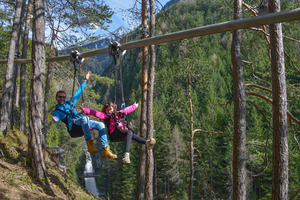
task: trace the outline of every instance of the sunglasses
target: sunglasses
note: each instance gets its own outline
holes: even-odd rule
[[[67,97],[65,96],[59,96],[57,97],[65,99]]]

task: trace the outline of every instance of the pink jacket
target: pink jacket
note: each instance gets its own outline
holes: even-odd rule
[[[85,114],[94,116],[100,119],[105,119],[110,118],[110,125],[109,130],[110,134],[114,131],[115,127],[114,119],[109,117],[106,113],[94,110],[88,108],[84,108],[84,112]],[[137,104],[134,104],[125,108],[125,113],[127,114],[132,112],[137,108]],[[120,121],[121,117],[117,116],[118,127],[119,129],[123,129],[123,125]],[[123,113],[124,113],[124,110],[121,110],[118,112]]]

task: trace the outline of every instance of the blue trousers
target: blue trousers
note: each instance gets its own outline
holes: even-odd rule
[[[82,129],[84,133],[85,140],[88,141],[92,139],[90,128],[94,129],[98,131],[102,147],[103,148],[104,148],[109,145],[108,144],[107,135],[106,136],[105,126],[102,122],[92,121],[94,120],[89,120],[89,117],[87,116],[81,116],[83,117],[79,118],[73,120],[76,125],[78,125],[82,126]]]

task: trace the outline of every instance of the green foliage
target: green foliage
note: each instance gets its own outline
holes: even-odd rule
[[[193,123],[194,129],[201,129],[208,132],[196,131],[194,138],[194,146],[199,152],[195,151],[195,178],[193,194],[195,199],[199,198],[198,191],[202,198],[209,198],[212,190],[214,199],[230,199],[230,189],[232,185],[232,145],[234,108],[233,103],[233,84],[230,52],[233,35],[229,32],[199,37],[156,45],[156,63],[153,111],[155,135],[158,144],[154,147],[155,170],[154,175],[155,180],[154,185],[155,198],[162,199],[168,196],[175,199],[187,199],[189,178],[189,143],[191,135],[190,124],[190,112],[187,91],[187,74],[191,73],[191,95],[193,107]],[[248,198],[253,199],[269,199],[271,194],[272,176],[272,126],[272,105],[258,97],[247,95],[247,116],[247,168],[249,172],[248,185]],[[179,3],[173,5],[168,9],[157,14],[156,35],[227,21],[233,18],[233,7],[232,1],[210,0],[197,0],[195,4]],[[263,34],[259,31],[244,29],[242,42],[241,55],[244,62],[244,77],[245,83],[257,84],[271,89],[271,81],[270,60],[268,54],[269,47]],[[127,52],[122,69],[125,101],[130,103],[135,101],[139,102],[141,97],[141,72],[142,58],[141,49],[132,49]],[[286,53],[286,69],[289,105],[289,111],[296,116],[299,111],[299,91],[298,82],[299,73],[295,66],[299,66],[298,51],[299,43],[285,38],[284,45]],[[298,144],[291,138],[291,154],[294,160],[291,164],[290,187],[294,194],[297,190],[297,185],[299,170],[296,163],[299,158]],[[94,88],[100,95],[99,103],[114,99],[114,84],[107,86],[98,83]],[[286,36],[299,39],[298,21],[283,23],[283,31]],[[283,10],[294,8],[300,5],[295,1],[281,1]],[[114,72],[115,68],[112,63],[106,69],[103,75],[110,77],[114,80]],[[249,86],[245,89],[258,92],[271,98],[271,93]],[[123,175],[129,173],[126,166],[121,176],[126,178],[123,183],[128,185],[132,177]],[[117,89],[117,102],[120,103],[121,96],[118,82]],[[243,13],[244,19],[252,14],[248,11]],[[244,2],[255,7],[255,2]],[[133,37],[128,40],[137,40],[139,36]],[[131,159],[131,163],[137,163],[137,160]],[[294,137],[300,139],[299,133]],[[218,130],[220,133],[210,133]],[[128,194],[122,190],[122,194]]]
[[[47,1],[46,6],[46,23],[53,27],[58,26],[58,32],[62,32],[64,34],[59,34],[60,42],[63,38],[65,45],[65,42],[72,44],[79,43],[83,38],[76,36],[76,33],[82,32],[86,38],[93,40],[95,38],[90,34],[86,34],[87,30],[94,30],[98,28],[103,29],[107,29],[107,23],[111,23],[111,18],[114,12],[102,1],[98,0],[92,0],[88,1],[76,0],[67,1],[67,2],[61,0],[56,2],[52,1]],[[64,33],[67,29],[69,34]]]
[[[234,96],[230,53],[233,34],[226,32],[156,45],[156,64],[153,107],[154,136],[157,142],[153,150],[155,166],[154,175],[154,189],[155,199],[188,199],[190,174],[189,168],[191,129],[191,117],[188,93],[188,74],[191,74],[191,96],[193,115],[193,130],[198,129],[194,136],[194,180],[193,198],[229,199],[232,185],[232,144],[234,108],[232,100]],[[247,95],[247,161],[248,179],[247,193],[249,199],[271,199],[272,181],[272,104],[255,96]],[[232,0],[196,0],[196,3],[176,3],[168,9],[157,14],[156,35],[198,27],[231,20],[233,16]],[[102,159],[101,176],[97,178],[97,186],[103,198],[110,199],[134,199],[136,194],[137,174],[139,154],[139,144],[132,142],[130,154],[131,164],[126,166],[122,161],[125,145],[124,142],[110,143],[112,151],[118,155],[118,160]],[[269,45],[262,32],[244,28],[241,52],[243,62],[245,83],[257,84],[271,89],[271,81],[270,60],[268,54]],[[51,125],[47,135],[48,147],[59,146],[66,151],[68,172],[73,180],[79,181],[79,175],[84,171],[86,145],[83,138],[70,138],[63,123]],[[115,95],[119,106],[121,102],[120,73],[117,67],[117,83],[115,87],[115,64],[111,62],[101,76],[95,74],[88,82],[84,94],[85,106],[100,111],[103,103],[114,100]],[[66,26],[70,25],[73,32],[97,26],[105,29],[103,22],[108,22],[112,13],[105,5],[87,6],[99,2],[95,0],[89,1],[71,1],[80,13],[87,12],[83,17],[68,7],[63,14]],[[142,48],[130,49],[123,60],[122,67],[123,86],[126,105],[141,101]],[[289,101],[289,112],[298,117],[300,104],[299,99],[299,42],[284,38],[285,60],[287,83],[287,93]],[[67,97],[71,96],[73,82],[72,67],[67,63],[54,63],[49,95],[49,113],[55,109],[55,92],[61,89],[67,91]],[[289,128],[289,190],[290,197],[299,190],[299,143],[300,135]],[[2,9],[0,13],[2,25],[0,29],[0,55],[6,55],[9,38],[9,19],[4,17],[7,13]],[[300,37],[299,21],[282,23],[284,35],[296,39]],[[139,134],[140,108],[127,116],[132,123],[134,131]],[[286,10],[299,7],[298,1],[281,1],[282,9]],[[272,98],[269,92],[247,85],[246,90],[255,91]],[[56,6],[55,12],[60,10],[62,5],[49,1],[47,7]],[[128,41],[138,40],[140,36],[132,34]],[[0,86],[4,84],[4,73],[1,73]],[[250,17],[250,12],[244,11],[243,18]],[[254,7],[258,6],[252,1],[244,1]],[[76,79],[75,91],[79,85],[80,78]],[[0,70],[4,72],[6,66],[2,66]],[[58,20],[57,16],[53,15],[53,20]],[[29,80],[26,85],[29,91]],[[27,72],[30,74],[30,64]]]

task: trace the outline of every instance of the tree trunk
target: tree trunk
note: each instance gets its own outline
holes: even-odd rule
[[[243,71],[242,62],[240,53],[242,30],[233,30],[233,38],[231,50],[231,58],[233,69],[233,77],[234,99],[234,128],[233,151],[233,199],[238,200],[242,200],[246,199],[246,99],[245,86],[243,78]],[[242,0],[234,0],[234,19],[236,20],[242,18]]]
[[[16,99],[15,97],[16,101],[15,103],[16,105],[17,110],[19,107],[20,91],[20,86],[17,86],[16,91]],[[20,68],[18,68],[18,75],[20,72]]]
[[[52,68],[52,63],[49,62],[48,65],[47,75],[46,80],[45,95],[44,112],[44,138],[45,148],[47,144],[47,138],[48,118],[48,103],[50,84]],[[53,53],[54,45],[55,38],[57,37],[58,31],[59,30],[62,18],[62,12],[63,14],[62,10],[61,12],[56,30],[56,33],[54,29],[52,30],[52,34],[50,46],[50,50],[49,57],[52,57]],[[54,24],[52,24],[52,27],[54,27]]]
[[[150,140],[153,136],[154,127],[153,124],[153,90],[154,86],[155,70],[155,64],[156,58],[155,49],[155,45],[151,45],[150,48],[150,53],[149,74],[148,84],[147,99],[147,139]],[[154,167],[153,150],[152,149],[146,151],[146,171],[145,192],[145,199],[148,200],[152,200],[153,198],[153,175]],[[154,0],[149,0],[150,6],[150,37],[154,37],[155,31],[155,9]]]
[[[20,22],[22,6],[24,0],[17,0],[16,3],[16,9],[13,22],[12,32],[10,42],[9,44],[8,55],[7,65],[5,79],[5,83],[3,91],[2,106],[1,112],[0,131],[4,134],[6,134],[7,129],[7,125],[11,125],[10,122],[11,117],[13,113],[11,113],[12,106],[13,102],[14,92],[13,88],[14,84],[14,74],[16,70],[14,67],[14,56],[15,52],[16,44],[18,40],[18,34],[20,27]]]
[[[191,136],[190,141],[190,175],[189,192],[189,200],[192,200],[193,198],[193,190],[194,172],[193,164],[194,158],[194,152],[193,139],[194,135],[193,126],[193,111],[192,107],[191,92],[191,78],[189,68],[188,71],[188,91],[188,95],[190,107],[190,132]]]
[[[49,61],[48,66],[46,81],[45,93],[44,106],[44,113],[43,130],[43,134],[44,138],[43,139],[44,146],[46,149],[47,144],[47,140],[48,116],[48,102],[49,94],[50,84],[51,76],[52,66],[52,62],[51,64]],[[49,57],[52,57],[53,52],[54,38],[54,32],[53,30],[51,41]]]
[[[24,62],[22,65],[21,63],[20,80],[20,131],[26,134],[26,65]],[[28,42],[28,38],[30,26],[30,21],[32,5],[32,0],[28,0],[27,10],[25,26],[25,29],[23,42],[22,59],[26,59],[27,57]]]
[[[273,104],[272,108],[273,112],[273,164],[272,187],[272,199],[275,200],[284,199],[288,199],[288,186],[289,182],[288,177],[288,136],[287,111],[287,105],[286,82],[285,70],[284,57],[283,42],[282,33],[282,23],[270,24],[270,33],[271,55],[272,86],[272,92]],[[271,13],[280,12],[280,0],[269,0],[269,12]]]
[[[15,93],[17,93],[20,91],[16,89],[17,77],[20,72],[20,64],[14,64],[13,81],[13,89],[12,94],[14,95],[11,107],[10,123],[12,129],[14,126],[14,109],[15,111],[14,104],[14,98],[16,101],[16,105],[18,105],[18,95]],[[16,49],[17,52],[20,52],[21,45],[22,39],[23,28],[24,20],[25,8],[26,4],[26,0],[23,0],[21,8],[20,23],[18,34],[18,36],[15,49]]]
[[[42,131],[43,101],[43,97],[45,73],[45,12],[45,0],[34,0],[34,9],[33,16],[34,14],[33,25],[33,31],[32,54],[32,72],[31,85],[29,113],[29,139],[28,143],[29,147],[28,151],[29,163],[33,170],[33,177],[41,179],[46,177],[46,172],[44,159],[44,153],[42,145],[43,140]]]
[[[148,71],[148,47],[146,46],[147,47],[142,47],[143,67],[142,65],[142,83],[141,81],[142,89],[141,107],[140,126],[140,135],[142,138],[146,138],[147,126],[146,121],[147,115],[146,111],[147,107],[147,89],[148,75],[147,77]],[[144,199],[145,177],[145,168],[146,160],[145,149],[145,145],[140,144],[139,153],[139,160],[137,182],[137,191],[136,200],[140,200]],[[147,26],[147,0],[142,0],[142,26]],[[142,33],[141,39],[145,38],[148,36],[143,34]]]

